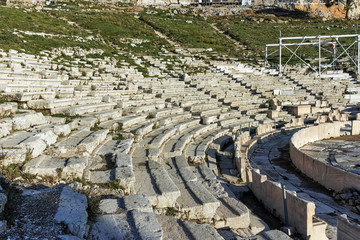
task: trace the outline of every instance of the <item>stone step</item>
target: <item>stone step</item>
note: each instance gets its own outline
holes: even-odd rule
[[[56,222],[64,224],[70,233],[80,238],[84,238],[88,233],[89,226],[87,225],[88,215],[86,210],[88,206],[86,196],[82,194],[73,191],[69,186],[65,186],[62,191],[60,196],[59,203],[59,207],[54,218]]]
[[[136,181],[135,185],[135,189],[136,193],[143,194],[147,195],[152,205],[158,208],[174,207],[176,199],[180,196],[180,192],[176,185],[175,185],[165,169],[161,164],[151,160],[144,162],[144,166],[138,166],[134,169]]]
[[[97,218],[95,223],[92,225],[92,229],[90,233],[90,239],[127,239],[131,240],[142,239],[157,240],[161,240],[163,235],[163,231],[160,224],[158,222],[154,213],[150,212],[140,212],[137,210],[132,210],[126,213],[103,215]]]
[[[229,129],[219,129],[215,131],[203,136],[198,140],[197,139],[188,146],[186,150],[185,154],[188,160],[196,164],[200,164],[204,162],[206,157],[206,151],[209,146],[212,142],[215,139],[227,134],[229,131]]]
[[[15,92],[17,93],[12,93],[4,94],[8,100],[19,102],[25,102],[33,100],[42,99],[54,99],[56,94],[54,93],[56,92]]]
[[[189,181],[185,182],[177,182],[177,186],[181,193],[176,202],[178,207],[178,210],[183,213],[184,217],[191,219],[209,219],[213,218],[215,214],[217,209],[220,205],[220,202],[206,189],[197,181]]]
[[[12,135],[7,137],[0,140],[0,144],[2,149],[3,158],[3,164],[5,165],[21,163],[30,158],[34,158],[42,154],[47,147],[46,143],[43,139],[43,137],[30,132],[20,131],[22,132],[17,132]]]
[[[92,163],[85,177],[89,181],[95,183],[106,183],[116,181],[123,186],[125,190],[129,193],[134,192],[135,176],[133,171],[133,167],[131,155],[128,154],[132,147],[133,139],[120,140],[122,141],[114,140],[110,140],[105,143],[97,152],[95,157],[91,159]]]
[[[190,232],[194,239],[208,239],[221,240],[223,239],[220,235],[214,228],[207,224],[198,224],[194,222],[184,222],[184,225],[186,229]]]
[[[90,171],[89,176],[89,181],[95,183],[108,183],[114,181],[116,181],[123,187],[126,192],[130,193],[134,192],[135,179],[135,175],[133,170],[133,166],[131,160],[131,156],[127,154],[123,153],[117,153],[114,158],[115,158],[115,167],[111,169],[105,170],[94,170]]]
[[[177,205],[180,211],[184,213],[186,212],[186,217],[194,218],[198,217],[203,218],[210,218],[213,213],[213,210],[218,207],[218,202],[201,184],[197,182],[197,178],[193,172],[193,168],[188,165],[187,161],[184,156],[179,156],[167,160],[166,162],[170,169],[168,170],[170,175],[173,180],[177,185],[181,191],[181,195],[177,201]]]
[[[84,115],[88,117],[93,117],[99,120],[97,121],[100,122],[100,123],[105,121],[114,119],[119,118],[122,116],[122,109],[118,108],[119,109],[112,109],[108,111],[95,112],[95,113],[88,114]]]
[[[113,110],[117,104],[115,103],[102,103],[98,104],[95,104],[79,106],[75,106],[60,112],[58,111],[60,110],[56,110],[56,113],[63,113],[72,116],[82,115],[92,113],[98,112],[109,111]]]
[[[146,118],[147,117],[143,115],[141,116],[131,116],[122,118],[121,120],[117,121],[119,125],[120,128],[125,129],[137,124],[145,122]]]
[[[103,213],[108,214],[120,213],[124,210],[128,211],[133,210],[137,210],[141,212],[153,212],[153,210],[149,200],[146,195],[142,194],[134,194],[132,195],[124,196],[123,198],[111,199],[105,199],[101,200],[99,204],[99,208]]]
[[[125,114],[138,114],[136,115],[143,113],[145,114],[153,112],[157,110],[158,109],[164,109],[166,106],[166,104],[157,104],[155,105],[148,105],[136,106],[123,109]]]
[[[56,144],[56,146],[59,151],[59,156],[66,157],[79,155],[88,156],[105,140],[109,131],[107,129],[95,131],[91,131],[84,129],[76,131]]]
[[[11,121],[13,130],[27,130],[31,127],[36,126],[47,124],[49,123],[48,119],[41,113],[37,113],[33,111],[28,111],[27,113],[21,114],[16,114],[16,115],[12,117]]]
[[[164,232],[163,239],[180,239],[203,240],[203,239],[210,240],[224,240],[221,236],[213,227],[208,224],[200,224],[193,222],[186,222],[175,218],[171,216],[157,215],[157,220],[161,225]]]
[[[204,104],[199,104],[188,107],[185,107],[185,110],[195,114],[196,115],[200,115],[201,111],[208,110],[208,109],[212,109],[214,108],[214,103],[208,103]],[[218,107],[222,104],[220,103],[216,104],[215,105]]]
[[[200,173],[201,177],[206,180],[215,180],[216,178],[215,174],[214,173],[211,169],[211,168],[208,167],[206,163],[203,163],[196,167],[198,173]]]
[[[192,134],[194,139],[199,137],[201,135],[205,134],[207,132],[213,131],[218,128],[216,124],[212,124],[208,125],[202,125],[197,127],[188,133],[188,134]]]
[[[182,153],[186,147],[191,141],[192,139],[192,135],[190,134],[185,134],[183,135],[178,135],[171,139],[164,147],[163,152],[163,156],[166,157],[174,157],[182,154]]]
[[[165,117],[169,116],[183,113],[183,109],[181,108],[166,108],[168,109],[164,109],[150,113],[149,116],[152,118],[158,118]]]
[[[59,157],[52,157],[45,155],[43,155],[31,160],[24,165],[24,172],[27,173],[42,176],[49,176],[57,178],[66,179],[82,178],[84,169],[88,166],[88,158],[78,157],[61,158]]]
[[[232,229],[236,229],[241,228],[245,229],[249,227],[250,223],[249,211],[247,207],[237,199],[230,197],[224,197],[222,198],[218,198],[221,204],[220,205],[216,212],[215,220],[215,228],[220,228],[229,227]]]
[[[170,129],[166,129],[164,130],[160,133],[156,134],[156,136],[151,139],[144,147],[151,148],[159,149],[164,143],[178,132],[178,129],[176,128],[171,128],[170,126]]]
[[[161,126],[166,126],[172,124],[179,123],[183,122],[187,120],[190,120],[192,117],[191,113],[182,113],[178,114],[172,115],[158,119],[153,119],[154,122],[158,122],[158,125]]]
[[[103,122],[102,121],[99,125],[99,127],[105,128],[111,130],[120,130],[118,129],[124,130],[129,129],[137,125],[144,124],[142,123],[146,122],[146,115],[142,115],[138,116],[134,115],[129,115],[131,116],[124,116],[120,118]]]

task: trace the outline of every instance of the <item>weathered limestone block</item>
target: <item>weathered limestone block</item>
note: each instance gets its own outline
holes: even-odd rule
[[[249,211],[245,205],[238,200],[230,197],[226,197],[224,198],[219,198],[219,201],[222,202],[216,213],[218,215],[214,218],[218,221],[215,222],[215,227],[218,228],[229,227],[233,229],[242,228],[248,228],[250,224],[250,222]]]
[[[294,107],[293,111],[294,111],[295,116],[299,116],[307,114],[310,114],[311,112],[311,105],[299,105],[295,107]]]
[[[132,167],[131,167],[122,166],[115,168],[115,179],[119,181],[120,184],[126,188],[127,188],[131,193],[133,188],[135,180],[135,176]]]
[[[121,199],[104,199],[100,201],[99,205],[99,209],[104,213],[109,214],[113,214],[117,212],[120,209],[121,205]]]
[[[256,135],[260,135],[268,133],[274,130],[273,128],[273,124],[269,123],[271,124],[263,124],[258,126],[256,130]]]
[[[357,113],[356,116],[356,120],[360,120],[360,113]]]
[[[0,122],[0,138],[10,135],[10,134],[12,130],[12,120],[9,118],[5,119],[1,119]]]
[[[124,206],[125,210],[136,210],[142,212],[153,212],[153,210],[150,202],[147,196],[143,194],[136,194],[132,195],[124,196],[123,200],[124,202]]]
[[[59,136],[66,136],[70,134],[71,133],[71,129],[69,125],[68,124],[64,124],[62,125],[54,125],[53,128],[54,133]]]
[[[8,102],[6,103],[0,104],[0,117],[7,117],[11,116],[15,114],[17,110],[17,103],[13,102]]]
[[[285,233],[279,230],[275,230],[277,229],[273,230],[262,232],[260,236],[264,237],[264,239],[275,240],[291,240],[292,238]]]
[[[96,223],[92,225],[92,228],[89,239],[93,240],[112,239],[123,239],[134,240],[137,238],[133,234],[133,232],[131,227],[127,220],[127,214],[122,213],[120,214],[113,214],[105,215],[101,216],[96,219]]]
[[[62,156],[66,157],[68,156],[72,156],[80,154],[83,156],[89,156],[99,144],[103,142],[106,138],[107,134],[109,130],[106,129],[93,132],[86,129],[86,128],[81,130],[74,132],[69,137],[65,138],[58,143],[58,148]]]
[[[353,121],[352,122],[352,129],[351,134],[354,135],[359,135],[360,133],[360,122],[359,120],[355,120]]]
[[[207,224],[198,224],[194,222],[187,221],[185,222],[184,223],[184,227],[188,230],[195,239],[199,239],[218,240],[222,240],[224,239],[214,228]]]
[[[24,172],[38,175],[43,176],[47,176],[60,177],[64,179],[74,178],[78,177],[81,178],[84,170],[88,163],[88,159],[80,157],[64,158],[51,157],[49,156],[43,155],[38,157],[25,164],[24,168]]]
[[[161,240],[163,235],[163,232],[161,226],[158,222],[156,218],[154,213],[150,212],[141,212],[137,210],[130,210],[130,215],[135,223],[135,227],[140,238],[141,239]]]
[[[132,167],[132,160],[131,155],[125,153],[117,152],[114,157],[116,167]]]
[[[91,117],[86,117],[84,118],[79,118],[78,123],[79,126],[89,127],[90,128],[94,127],[97,122],[98,122],[97,118]]]
[[[59,202],[59,207],[55,216],[55,221],[59,223],[64,223],[67,227],[70,232],[75,235],[81,238],[85,237],[88,232],[88,228],[87,221],[88,215],[86,210],[88,205],[87,204],[87,200],[85,195],[78,193],[74,192],[69,186],[65,186],[62,191]]]
[[[273,119],[277,118],[278,116],[279,118],[279,111],[272,110],[267,112],[267,117]]]
[[[34,136],[27,139],[23,142],[20,145],[24,146],[30,154],[31,158],[37,157],[37,156],[41,155],[46,148],[47,146],[46,144],[41,138],[37,136]]]
[[[35,126],[45,124],[47,123],[47,120],[45,116],[44,117],[42,113],[25,113],[27,114],[22,114],[16,115],[12,118],[13,124],[13,129],[16,130],[26,130],[31,126]]]
[[[84,170],[87,166],[88,164],[88,160],[87,158],[79,157],[73,157],[65,160],[64,168],[62,170],[61,174],[61,178],[66,179],[70,178],[74,178],[79,177],[77,178],[82,178]]]
[[[304,118],[292,118],[289,123],[288,123],[284,126],[289,127],[303,126],[304,124]]]
[[[3,164],[6,165],[14,163],[20,163],[24,161],[26,157],[34,158],[42,154],[44,150],[45,150],[47,146],[45,142],[39,137],[34,135],[33,133],[27,132],[21,131],[23,132],[17,132],[10,136],[1,140],[0,145],[2,149],[3,159]]]
[[[316,121],[314,122],[317,124],[324,123],[328,121],[329,119],[330,118],[326,115],[320,115],[322,116],[318,116]]]
[[[150,172],[151,178],[154,181],[148,181],[149,177],[147,174],[147,170],[139,171],[136,176],[136,181],[145,183],[140,186],[137,186],[141,188],[135,190],[139,193],[143,193],[147,194],[152,205],[156,205],[158,208],[173,207],[177,198],[179,197],[181,193],[168,174],[165,168],[161,164],[154,161],[148,161],[148,168]],[[159,192],[154,192],[153,189],[158,189]]]
[[[57,139],[57,137],[52,130],[48,129],[46,129],[39,133],[36,133],[34,136],[38,137],[44,141],[47,145],[50,145],[56,143]]]

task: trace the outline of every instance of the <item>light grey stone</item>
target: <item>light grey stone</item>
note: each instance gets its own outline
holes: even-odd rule
[[[125,210],[133,210],[135,209],[141,212],[153,212],[153,210],[149,200],[145,194],[133,194],[135,195],[130,195],[126,196],[123,198]]]
[[[87,221],[88,215],[86,210],[87,208],[87,200],[85,195],[78,193],[74,192],[69,186],[65,186],[62,191],[60,197],[59,203],[59,207],[55,216],[55,221],[59,223],[64,223],[68,228],[71,233],[81,238],[87,235],[88,230]]]
[[[104,215],[97,218],[96,223],[92,225],[92,229],[90,234],[89,239],[94,240],[105,240],[120,239],[124,239],[131,240],[136,239],[133,234],[130,226],[127,220],[127,215],[122,213],[123,214],[114,214]]]
[[[39,138],[41,139],[48,145],[50,145],[56,143],[57,139],[57,137],[52,130],[48,129],[45,129],[45,130],[39,133],[37,133],[33,136],[41,137]]]
[[[154,213],[145,212],[141,212],[137,210],[133,210],[129,212],[135,224],[136,229],[138,234],[141,239],[156,240],[161,240],[163,235],[163,232],[161,226],[158,222],[156,218]]]
[[[15,115],[12,120],[13,122],[13,129],[16,130],[25,130],[29,128],[31,126],[35,126],[45,124],[47,123],[47,120],[45,116],[44,117],[42,113],[25,113],[27,114],[23,114]]]
[[[55,125],[53,128],[54,133],[59,136],[66,136],[70,134],[71,133],[71,129],[69,125],[68,124],[64,124],[62,125]]]
[[[214,228],[207,224],[198,224],[194,222],[184,222],[184,224],[185,228],[189,231],[194,238],[194,239],[198,239],[217,240],[223,240],[223,239],[220,235]]]
[[[83,174],[84,169],[88,164],[88,159],[81,157],[75,157],[65,158],[51,157],[46,155],[42,155],[38,157],[25,164],[24,169],[25,172],[33,174],[37,174],[43,176],[49,176],[60,177],[66,179],[78,177],[81,178]],[[60,172],[61,172],[61,176],[58,176]]]
[[[115,163],[117,168],[118,167],[132,167],[132,160],[131,155],[125,153],[117,152],[114,157]]]
[[[119,199],[104,199],[100,201],[99,205],[99,209],[103,212],[108,214],[112,214],[117,212],[119,209]]]

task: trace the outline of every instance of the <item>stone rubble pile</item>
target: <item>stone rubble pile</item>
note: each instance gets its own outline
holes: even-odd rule
[[[355,189],[345,189],[341,191],[336,193],[335,191],[333,194],[334,199],[341,202],[341,204],[346,206],[352,210],[354,212],[360,213],[360,196],[359,192]]]

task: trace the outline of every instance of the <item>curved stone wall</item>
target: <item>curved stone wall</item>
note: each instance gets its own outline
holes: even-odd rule
[[[354,174],[333,166],[327,163],[319,161],[306,154],[300,150],[301,147],[309,143],[317,141],[341,136],[340,130],[342,126],[342,122],[335,122],[333,123],[327,123],[303,129],[293,135],[290,142],[290,156],[293,163],[298,169],[306,175],[322,185],[328,189],[331,189],[336,191],[340,191],[345,188],[349,188],[353,187],[360,191],[360,175]],[[352,128],[351,133],[353,135],[359,134],[359,129],[360,121],[352,121],[351,124]]]
[[[241,176],[247,183],[247,185],[251,190],[259,201],[263,203],[265,207],[276,216],[285,221],[285,218],[282,195],[282,188],[280,183],[270,180],[257,169],[252,168],[248,160],[251,156],[258,146],[258,141],[266,141],[266,138],[281,131],[280,129],[276,130],[272,128],[272,124],[266,124],[258,126],[256,137],[250,138],[249,132],[243,132],[236,137],[235,146],[235,159],[237,168],[241,174]],[[325,232],[327,226],[325,222],[315,216],[315,204],[300,197],[293,191],[286,190],[287,203],[290,225],[294,227],[304,238],[312,240],[313,239],[320,240],[327,239]],[[302,127],[303,121],[298,124],[285,127]]]

